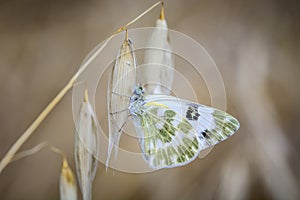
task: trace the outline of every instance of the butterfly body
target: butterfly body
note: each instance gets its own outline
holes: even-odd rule
[[[199,104],[184,100],[168,95],[145,95],[145,91],[143,87],[137,86],[130,98],[129,111],[135,125],[143,155],[150,167],[155,169],[170,168],[185,165],[193,160],[199,155],[200,151],[213,146],[218,143],[226,139],[230,136],[238,129],[239,125],[237,120],[225,112]]]
[[[143,111],[142,107],[145,103],[145,99],[144,94],[145,94],[144,89],[143,87],[139,86],[137,87],[136,87],[133,93],[130,98],[130,102],[128,110],[132,116],[136,116],[142,113]]]

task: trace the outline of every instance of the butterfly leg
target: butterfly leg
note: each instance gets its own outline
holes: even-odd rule
[[[128,110],[128,108],[123,109],[115,112],[108,113],[111,115],[114,115]]]
[[[128,118],[124,124],[123,122],[123,126],[122,124],[119,130],[118,131],[118,135],[120,133],[127,123],[128,122]]]

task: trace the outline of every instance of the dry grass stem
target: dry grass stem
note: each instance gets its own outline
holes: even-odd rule
[[[53,152],[58,154],[62,156],[63,158],[66,157],[65,153],[63,151],[56,147],[47,143],[48,142],[43,142],[39,144],[32,148],[31,149],[22,151],[23,152],[16,153],[11,161],[12,162],[19,160],[32,155],[37,153],[41,150],[46,147],[50,147],[48,148]]]
[[[44,143],[41,143],[37,145],[31,149],[20,152],[16,154],[15,154],[11,161],[12,162],[19,160],[32,155],[39,152],[41,150],[45,147],[49,146],[48,145],[46,142],[42,142]]]

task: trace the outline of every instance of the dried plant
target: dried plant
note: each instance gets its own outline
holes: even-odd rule
[[[85,89],[85,97],[80,109],[78,118],[77,123],[77,129],[74,136],[75,140],[74,145],[74,152],[76,164],[76,169],[78,180],[84,200],[88,200],[92,199],[92,184],[97,170],[99,154],[100,141],[99,140],[100,132],[98,123],[96,119],[95,114],[90,103],[88,99],[88,93]]]
[[[126,37],[119,51],[114,65],[112,69],[109,83],[108,88],[108,105],[109,135],[108,154],[106,164],[107,169],[110,158],[110,156],[114,146],[115,146],[115,159],[117,156],[118,148],[121,134],[122,130],[126,123],[128,119],[128,115],[127,106],[129,103],[129,97],[132,93],[135,85],[136,85],[136,74],[137,66],[135,54],[134,55],[132,42],[128,38],[128,34],[126,30]]]
[[[32,134],[48,115],[50,113],[66,94],[74,85],[79,76],[82,74],[89,65],[103,49],[112,38],[117,34],[127,29],[127,27],[133,24],[134,23],[150,11],[157,6],[161,4],[161,2],[157,2],[128,23],[120,28],[116,31],[110,36],[109,36],[99,49],[98,49],[87,59],[82,67],[76,72],[65,86],[50,103],[46,107],[38,116],[34,121],[18,139],[12,146],[5,155],[2,159],[0,163],[0,173],[4,170],[9,163],[10,163],[14,156],[21,147],[29,138]]]
[[[70,167],[69,166],[66,158],[63,159],[63,160],[60,178],[59,188],[60,190],[60,200],[77,200],[77,189],[75,177]]]
[[[50,145],[46,142],[43,142],[28,150],[23,151],[16,154],[12,160],[11,162],[19,160],[37,153],[44,148],[47,147],[53,152],[59,154],[63,158],[60,176],[59,183],[60,200],[77,200],[77,187],[76,180],[74,174],[69,166],[65,153],[56,147],[52,145]]]
[[[146,46],[148,47],[145,51],[144,62],[146,67],[145,68],[139,76],[147,83],[154,83],[147,87],[147,92],[155,94],[170,94],[173,82],[174,76],[174,58],[173,58],[171,45],[169,39],[167,22],[165,18],[164,11],[164,6],[162,6],[161,14],[159,18],[156,22],[156,25],[151,34],[149,38]]]
[[[82,103],[77,123],[78,125],[74,138],[75,138],[74,150],[75,152],[76,170],[80,186],[84,200],[88,200],[92,199],[92,185],[97,169],[97,159],[99,155],[99,127],[93,110],[88,98],[87,90],[86,90],[84,102]],[[16,154],[21,147],[29,138],[36,129],[65,95],[74,85],[78,78],[115,35],[127,29],[127,27],[134,23],[147,13],[157,6],[161,4],[161,2],[157,2],[134,19],[114,32],[103,44],[100,48],[96,51],[86,60],[84,65],[77,71],[66,85],[41,113],[21,136],[12,146],[0,162],[0,173],[4,170],[9,163],[16,160],[33,154],[37,152],[47,145],[46,143],[41,144],[30,150]],[[73,200],[77,199],[77,189],[74,175],[68,164],[65,155],[64,157],[61,171],[59,189],[60,187],[60,196],[61,200]],[[136,66],[135,58],[131,53],[127,54],[132,48],[128,38],[127,38],[120,53],[121,57],[118,65],[127,65],[129,60],[133,66]],[[54,147],[50,148],[57,153],[61,153],[61,151]],[[118,143],[119,139],[118,135],[114,137],[114,142]],[[125,64],[122,59],[125,52]],[[130,83],[124,88],[130,88]]]

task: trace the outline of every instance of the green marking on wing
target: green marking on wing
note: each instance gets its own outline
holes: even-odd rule
[[[205,137],[206,147],[204,148],[215,145],[220,142],[225,140],[229,137],[234,134],[234,133],[239,127],[239,122],[233,117],[225,112],[218,110],[213,110],[212,114],[214,121],[211,123],[215,123],[213,128],[208,128],[204,131],[201,133],[203,137],[204,139]]]
[[[226,136],[228,137],[232,135],[239,127],[239,123],[235,118],[228,114],[224,112],[219,110],[215,110],[212,115],[214,116],[215,122],[218,127],[222,128],[222,133]]]
[[[159,130],[159,134],[163,140],[164,143],[168,143],[172,141],[172,136],[176,135],[175,134],[175,127],[169,124],[172,124],[170,123],[165,123],[162,129]],[[169,122],[171,122],[170,120]]]
[[[158,111],[159,108],[157,107],[155,108],[153,108],[149,110],[149,112],[155,115],[157,115]]]
[[[166,110],[164,114],[165,117],[167,118],[171,118],[175,116],[177,114],[172,110]]]
[[[189,133],[190,130],[194,128],[192,126],[186,119],[182,119],[184,120],[178,124],[177,128],[184,133],[187,133],[185,134]]]
[[[180,117],[180,120],[176,118],[176,114],[173,110],[164,108],[164,113],[163,117],[156,116],[158,109],[163,109],[155,107],[153,108],[149,108],[146,113],[140,116],[144,137],[142,140],[142,148],[146,159],[149,163],[151,167],[157,168],[172,167],[179,166],[187,163],[195,158],[199,152],[199,144],[198,140],[197,135],[191,124],[185,119]],[[157,123],[163,123],[162,129],[157,129],[156,126]],[[178,125],[174,126],[175,121]]]
[[[183,151],[182,151],[182,147],[180,147],[182,153],[180,157],[178,157],[177,161],[180,162],[184,162],[188,160],[193,158],[194,157],[196,152],[194,151],[193,151],[192,147],[198,148],[198,140],[195,138],[193,141],[187,138],[184,138],[183,141],[184,144],[188,146],[188,149],[187,149]]]

